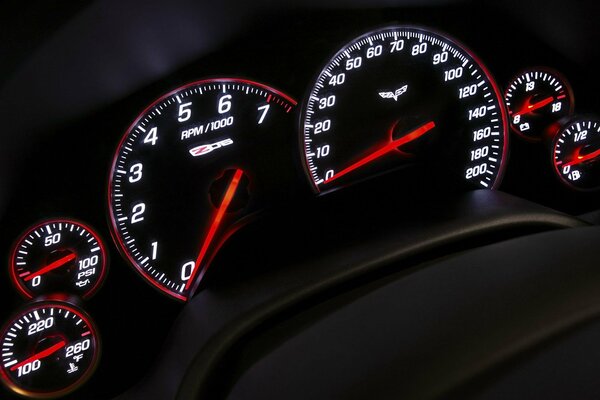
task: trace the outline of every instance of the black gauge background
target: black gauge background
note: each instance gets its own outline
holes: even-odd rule
[[[386,144],[390,134],[396,139],[430,121],[434,121],[437,126],[420,138],[402,147],[401,151],[410,155],[400,158],[387,155],[341,178],[330,186],[323,184],[317,189],[323,193],[385,174],[391,174],[386,180],[393,183],[401,190],[436,194],[483,188],[478,182],[486,175],[468,182],[463,178],[467,165],[478,165],[487,158],[470,163],[467,148],[476,148],[482,145],[500,144],[499,155],[489,155],[498,158],[489,188],[501,181],[507,160],[501,161],[509,152],[503,149],[510,144],[502,120],[505,115],[499,107],[503,107],[501,91],[495,92],[495,81],[486,82],[492,96],[500,95],[495,109],[497,116],[490,117],[490,110],[482,120],[474,120],[468,129],[467,110],[487,103],[481,103],[483,92],[479,89],[476,96],[459,101],[455,94],[458,88],[477,81],[471,75],[469,65],[473,65],[481,71],[485,80],[484,70],[477,56],[466,50],[463,44],[435,29],[419,26],[390,25],[378,28],[354,38],[338,48],[338,52],[323,66],[323,70],[345,49],[367,37],[390,31],[406,31],[429,36],[447,43],[470,61],[464,70],[465,78],[443,83],[443,70],[462,66],[452,54],[446,63],[437,66],[431,65],[431,56],[442,48],[424,39],[430,45],[426,53],[414,57],[410,55],[411,48],[419,39],[398,36],[406,41],[402,53],[389,54],[389,40],[372,42],[383,45],[383,55],[368,60],[363,54],[368,45],[363,45],[360,50],[349,51],[352,57],[362,55],[363,65],[359,71],[347,71],[339,67],[332,69],[337,72],[345,71],[346,81],[343,87],[337,90],[326,84],[319,94],[321,98],[336,93],[336,105],[322,112],[315,109],[312,124],[330,117],[333,126],[330,131],[319,135],[328,143],[333,143],[336,135],[340,136],[332,147],[331,155],[322,163],[319,176],[323,176],[323,165],[334,165],[337,173],[356,160],[345,157],[349,151],[355,157],[361,154],[366,155]],[[500,126],[492,132],[499,132],[501,143],[492,142],[494,136],[483,142],[470,142],[471,126]],[[393,91],[407,84],[409,89],[396,100],[378,98],[378,91]],[[304,146],[304,123],[311,87],[305,94],[299,130],[301,146]],[[401,70],[396,78],[390,73],[394,67]],[[495,118],[499,119],[496,124],[488,121]],[[314,181],[307,170],[308,180]]]
[[[592,113],[600,110],[599,84],[588,63],[577,63],[558,52],[526,22],[516,20],[505,11],[501,2],[472,2],[420,8],[335,10],[317,9],[258,13],[250,27],[218,48],[136,89],[129,95],[69,122],[38,133],[39,140],[13,156],[21,162],[15,169],[15,188],[4,215],[0,232],[0,251],[7,256],[15,239],[33,221],[66,215],[88,222],[106,241],[111,236],[106,215],[106,181],[115,147],[127,126],[151,100],[187,82],[213,76],[239,76],[266,83],[301,101],[314,77],[334,51],[358,35],[381,26],[396,24],[430,27],[447,33],[464,44],[482,59],[501,88],[519,71],[535,65],[545,65],[561,71],[571,83],[576,96],[578,113]],[[85,308],[96,322],[103,338],[103,355],[96,373],[82,389],[66,399],[104,399],[113,397],[140,380],[161,351],[169,330],[181,309],[181,305],[166,298],[146,285],[121,257],[115,247],[109,245],[111,270],[102,290],[85,303]],[[566,212],[578,214],[598,209],[599,194],[577,193],[565,187],[554,176],[546,147],[512,139],[509,159],[502,184],[499,189]],[[289,212],[312,201],[313,194],[307,184],[299,157],[297,128],[294,124],[288,147],[284,150],[298,167],[296,193],[297,202],[278,205]],[[13,291],[6,271],[0,285],[4,307],[0,315],[3,322],[22,304],[22,299]],[[386,176],[350,193],[358,204],[388,182]],[[65,87],[63,95],[67,98],[87,87],[86,79],[94,71],[82,71],[81,87]],[[128,351],[134,366],[121,363],[121,344],[126,341],[132,344]],[[66,21],[69,16],[56,9],[39,17]],[[135,43],[148,48],[147,38],[141,35]],[[40,87],[25,90],[23,96],[30,98]],[[9,128],[13,135],[20,131],[18,125]],[[11,399],[11,395],[0,390],[0,397]],[[129,73],[134,78],[140,72],[132,69]],[[14,31],[15,42],[22,31]],[[32,39],[26,48],[36,47]],[[44,21],[26,20],[27,24]],[[52,174],[40,173],[51,168]],[[108,82],[117,86],[123,82]],[[138,10],[128,9],[134,15]]]

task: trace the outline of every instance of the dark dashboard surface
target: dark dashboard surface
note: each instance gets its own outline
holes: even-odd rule
[[[595,222],[600,193],[576,191],[565,186],[553,173],[549,142],[530,143],[509,131],[505,174],[497,193],[482,191],[468,193],[440,192],[425,185],[402,186],[392,173],[319,197],[312,192],[300,152],[300,106],[289,117],[281,147],[272,150],[288,161],[293,174],[278,203],[256,215],[224,244],[200,285],[198,294],[188,305],[169,299],[142,281],[120,253],[112,237],[106,201],[109,170],[120,139],[135,117],[158,97],[189,82],[222,76],[249,79],[274,87],[303,104],[323,64],[344,44],[363,33],[388,25],[422,26],[451,36],[474,52],[490,71],[502,92],[515,74],[527,67],[546,66],[560,71],[571,84],[575,97],[575,114],[589,115],[600,112],[600,85],[596,77],[599,33],[594,21],[598,15],[596,3],[538,2],[307,2],[285,5],[274,2],[193,2],[92,1],[73,4],[38,2],[6,8],[1,14],[3,38],[0,68],[0,256],[6,269],[13,242],[28,227],[48,218],[70,217],[93,226],[109,248],[109,274],[100,292],[82,304],[99,327],[103,350],[99,366],[90,381],[67,399],[148,398],[149,393],[160,393],[159,398],[187,397],[190,392],[226,395],[235,385],[234,379],[211,386],[204,383],[220,373],[242,376],[252,362],[243,359],[239,368],[203,370],[201,366],[218,365],[201,358],[214,356],[206,349],[219,348],[218,331],[231,333],[231,343],[271,317],[281,322],[307,308],[402,270],[500,241],[560,228],[573,228]],[[6,272],[0,282],[3,322],[26,303],[13,288]],[[249,359],[266,350],[253,335]],[[258,319],[242,329],[235,322],[254,314]],[[405,261],[391,268],[386,258]],[[195,387],[193,373],[204,376]],[[342,280],[343,262],[350,266]],[[6,390],[0,397],[13,398]]]

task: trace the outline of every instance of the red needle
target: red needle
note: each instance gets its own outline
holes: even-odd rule
[[[523,107],[520,111],[515,114],[515,116],[518,116],[526,114],[534,111],[541,108],[554,101],[554,97],[548,97],[533,104],[529,104]]]
[[[400,138],[390,142],[390,143],[379,149],[332,176],[324,181],[324,183],[329,183],[347,174],[380,157],[395,149],[420,137],[435,127],[435,122],[430,121]]]
[[[229,206],[233,198],[242,176],[244,172],[240,169],[236,169],[235,173],[226,191],[221,204],[215,214],[210,227],[195,263],[194,269],[185,287],[186,291],[193,281],[196,274],[205,256],[217,230],[219,227],[223,217]]]
[[[15,365],[10,368],[11,371],[15,371],[17,369],[22,366],[40,359],[45,358],[53,354],[62,348],[65,347],[66,343],[65,341],[62,341],[38,353]]]
[[[577,151],[577,155],[569,162],[568,162],[562,165],[565,166],[563,167],[576,165],[597,157],[600,156],[600,149],[597,150],[591,153],[584,155],[583,156],[579,155],[579,150]]]
[[[31,274],[24,278],[24,281],[28,281],[33,279],[36,277],[58,268],[64,265],[77,257],[72,253],[59,259],[40,269],[36,272]]]

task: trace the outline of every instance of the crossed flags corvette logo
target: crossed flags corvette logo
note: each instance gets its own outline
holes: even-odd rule
[[[386,99],[387,98],[393,98],[396,102],[398,98],[399,97],[407,91],[408,85],[404,85],[393,92],[379,92],[379,94],[382,98]]]
[[[234,143],[232,139],[226,137],[226,139],[210,144],[208,144],[197,146],[189,150],[190,154],[195,157],[203,156],[213,151],[226,146],[230,145]]]

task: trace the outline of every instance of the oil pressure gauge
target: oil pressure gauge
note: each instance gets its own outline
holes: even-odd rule
[[[600,189],[600,118],[594,117],[576,117],[567,123],[558,133],[554,139],[552,149],[554,168],[561,181],[571,188],[586,191]]]
[[[69,303],[53,300],[31,303],[18,313],[4,326],[0,338],[2,353],[2,362],[0,366],[0,377],[6,386],[19,395],[32,398],[55,398],[74,391],[90,377],[94,370],[98,360],[100,343],[96,329],[90,318],[84,311]]]
[[[97,234],[89,227],[79,222],[65,219],[57,219],[43,222],[27,230],[18,240],[14,246],[10,262],[10,275],[15,286],[24,297],[28,298],[55,293],[65,293],[77,295],[85,299],[94,294],[100,286],[106,273],[107,257],[104,245]]]
[[[573,94],[569,84],[558,72],[547,68],[532,68],[524,71],[517,75],[509,85],[505,95],[505,99],[510,119],[510,124],[513,131],[527,140],[540,141],[544,135],[556,133],[551,131],[552,127],[562,118],[572,114],[574,105]]]

